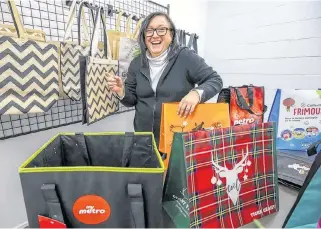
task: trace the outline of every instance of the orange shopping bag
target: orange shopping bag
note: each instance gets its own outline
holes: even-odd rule
[[[159,151],[168,154],[164,162],[165,168],[167,169],[168,164],[170,156],[172,140],[173,138],[174,132],[186,132],[196,130],[201,128],[205,128],[226,127],[230,126],[229,104],[225,103],[208,103],[198,104],[196,108],[192,114],[185,118],[177,115],[177,112],[179,103],[162,103],[162,114],[161,121],[160,134]]]

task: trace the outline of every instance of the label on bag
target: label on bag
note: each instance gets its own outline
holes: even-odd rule
[[[73,206],[73,213],[75,218],[81,222],[85,224],[99,224],[107,220],[110,216],[111,211],[110,206],[106,200],[99,196],[95,195],[84,195],[86,196],[82,196],[76,200]]]
[[[282,90],[281,93],[279,109],[278,134],[277,137],[277,147],[280,149],[305,150],[313,143],[321,138],[320,128],[321,130],[321,91],[315,90]]]

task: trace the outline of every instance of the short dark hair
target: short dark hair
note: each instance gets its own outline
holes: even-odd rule
[[[170,25],[172,37],[172,41],[170,45],[170,51],[168,54],[168,58],[175,54],[176,53],[179,46],[177,42],[176,36],[176,27],[174,23],[167,13],[161,12],[153,12],[146,17],[142,23],[141,28],[139,34],[138,40],[141,52],[142,61],[143,60],[147,61],[146,55],[147,47],[145,43],[145,31],[147,28],[150,22],[154,17],[159,16],[164,16],[167,20]]]

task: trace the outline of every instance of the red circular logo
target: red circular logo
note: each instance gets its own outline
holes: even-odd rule
[[[95,195],[86,195],[77,199],[73,206],[73,213],[75,217],[76,218],[81,222],[85,224],[99,224],[105,221],[109,218],[111,213],[110,206],[107,202],[106,200],[99,196]]]

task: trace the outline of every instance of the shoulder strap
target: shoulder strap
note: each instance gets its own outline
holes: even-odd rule
[[[132,218],[132,227],[137,228],[145,228],[145,220],[144,201],[142,184],[128,184],[128,194],[130,201],[130,209],[133,217]]]
[[[23,39],[27,39],[27,35],[23,24],[19,13],[16,6],[15,1],[16,0],[7,0],[7,3],[9,7],[12,17],[14,25],[15,26],[18,37]]]

